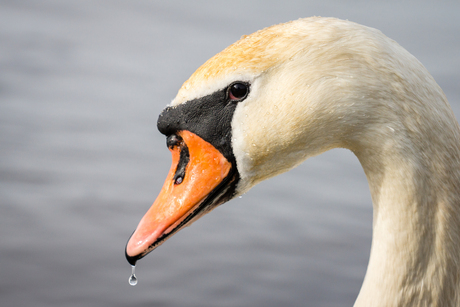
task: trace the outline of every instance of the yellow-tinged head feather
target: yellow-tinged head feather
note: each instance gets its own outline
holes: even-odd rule
[[[231,76],[243,76],[246,74],[259,74],[273,66],[281,64],[303,49],[308,48],[308,45],[300,44],[300,41],[304,41],[306,37],[306,24],[324,21],[324,18],[313,17],[289,22],[269,27],[258,31],[250,35],[245,35],[239,40],[211,58],[195,71],[187,81],[181,87],[172,105],[177,105],[192,99],[197,98],[203,94],[210,94],[201,87],[219,80],[227,79]],[[290,52],[286,52],[286,46],[289,46]]]

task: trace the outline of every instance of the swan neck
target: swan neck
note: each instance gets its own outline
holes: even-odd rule
[[[373,227],[373,238],[369,265],[364,282],[355,306],[460,306],[460,154],[459,143],[460,129],[455,119],[443,127],[445,133],[435,137],[424,132],[407,134],[400,137],[392,137],[378,136],[373,144],[366,143],[365,150],[355,150],[368,179],[374,208]]]

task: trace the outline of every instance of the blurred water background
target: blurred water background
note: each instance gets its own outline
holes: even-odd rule
[[[170,155],[163,136],[156,129],[157,116],[192,72],[211,56],[246,34],[270,25],[312,15],[339,17],[377,28],[409,50],[426,66],[444,90],[458,118],[460,114],[460,3],[456,1],[214,1],[41,1],[5,0],[0,2],[0,298],[1,306],[289,306],[352,306],[365,274],[371,241],[372,205],[365,176],[356,158],[347,150],[335,150],[309,160],[297,169],[261,184],[244,196],[222,206],[179,233],[137,265],[138,286],[128,286],[130,267],[123,256],[126,241],[159,192],[170,165]]]

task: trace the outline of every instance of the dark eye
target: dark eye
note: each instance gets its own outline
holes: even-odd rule
[[[235,100],[239,101],[245,99],[249,92],[249,88],[248,84],[240,82],[236,82],[231,85],[230,86],[228,90],[228,95],[229,99],[235,101]]]

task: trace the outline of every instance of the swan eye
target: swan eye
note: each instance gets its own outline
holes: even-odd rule
[[[240,101],[246,98],[249,92],[249,88],[248,84],[240,82],[236,82],[229,86],[228,91],[228,96],[230,100],[235,101]]]

